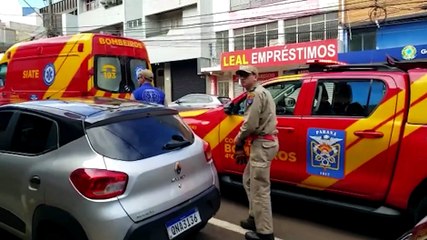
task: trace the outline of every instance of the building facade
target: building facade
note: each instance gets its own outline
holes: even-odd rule
[[[265,80],[282,74],[287,70],[305,64],[308,59],[319,58],[337,60],[339,50],[344,44],[342,35],[339,30],[339,0],[278,1],[266,0],[261,1],[257,0],[220,0],[214,7],[214,29],[216,41],[212,44],[216,47],[212,58],[212,65],[201,70],[206,74],[208,79],[209,93],[224,96],[235,97],[243,91],[234,73],[240,64],[251,64],[257,66],[260,72],[259,80]]]
[[[214,35],[212,30],[213,20],[212,14],[213,0],[185,0],[179,1],[161,0],[153,1],[125,0],[125,28],[124,32],[125,36],[141,39],[146,44],[150,57],[157,85],[166,92],[166,100],[171,101],[189,93],[206,93],[206,82],[202,73],[201,75],[201,68],[206,67],[210,65],[210,53],[213,49],[208,39],[213,39]]]
[[[375,1],[366,2],[366,1],[346,0],[344,8],[348,11],[344,11],[342,15],[344,22],[343,26],[345,30],[345,53],[340,54],[339,59],[351,63],[374,63],[385,62],[386,54],[402,60],[410,60],[418,58],[427,58],[427,39],[424,34],[427,30],[427,2],[413,0],[403,1],[393,1],[389,0]]]

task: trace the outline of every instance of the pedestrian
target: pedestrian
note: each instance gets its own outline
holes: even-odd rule
[[[152,71],[148,69],[146,69],[138,72],[138,82],[142,85],[132,93],[131,98],[132,100],[136,100],[144,102],[161,104],[164,105],[165,103],[165,95],[163,91],[153,86],[154,77]]]
[[[244,114],[244,121],[239,132],[233,141],[236,146],[235,156],[237,164],[245,164],[244,158],[245,154],[243,148],[245,141],[251,142],[249,160],[244,170],[243,177],[243,183],[249,202],[249,215],[247,219],[241,221],[241,226],[246,229],[251,230],[244,235],[247,240],[274,240],[270,190],[271,186],[270,181],[270,172],[271,162],[277,153],[279,146],[277,136],[277,132],[276,106],[271,93],[257,82],[258,75],[258,71],[256,67],[249,65],[239,67],[236,73],[240,79],[243,87],[246,89],[247,93]]]

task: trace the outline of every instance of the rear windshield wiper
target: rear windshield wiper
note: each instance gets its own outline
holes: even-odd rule
[[[181,148],[183,148],[192,144],[191,142],[185,139],[181,136],[177,135],[173,135],[172,138],[172,140],[167,143],[163,146],[163,149],[167,150],[171,150]]]

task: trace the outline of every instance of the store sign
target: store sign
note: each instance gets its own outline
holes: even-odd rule
[[[221,70],[233,70],[238,69],[238,66],[243,65],[253,65],[259,67],[280,66],[286,64],[304,64],[309,60],[317,59],[330,60],[337,60],[338,56],[338,45],[336,39],[331,39],[329,40],[317,41],[276,46],[230,52],[222,53],[221,58]]]
[[[272,78],[278,77],[278,72],[261,72],[263,73],[259,73],[258,77],[258,81],[264,81],[268,80]]]

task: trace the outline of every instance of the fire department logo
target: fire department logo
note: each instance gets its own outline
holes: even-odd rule
[[[406,60],[411,60],[415,58],[416,56],[417,50],[415,46],[411,45],[408,45],[404,47],[401,52],[402,54],[402,58]]]
[[[51,63],[50,63],[46,65],[43,71],[43,80],[45,84],[45,85],[50,86],[53,84],[55,77],[55,68],[53,64]]]
[[[344,176],[345,131],[339,130],[334,130],[311,128],[308,129],[307,142],[307,172],[310,174],[342,179]]]

